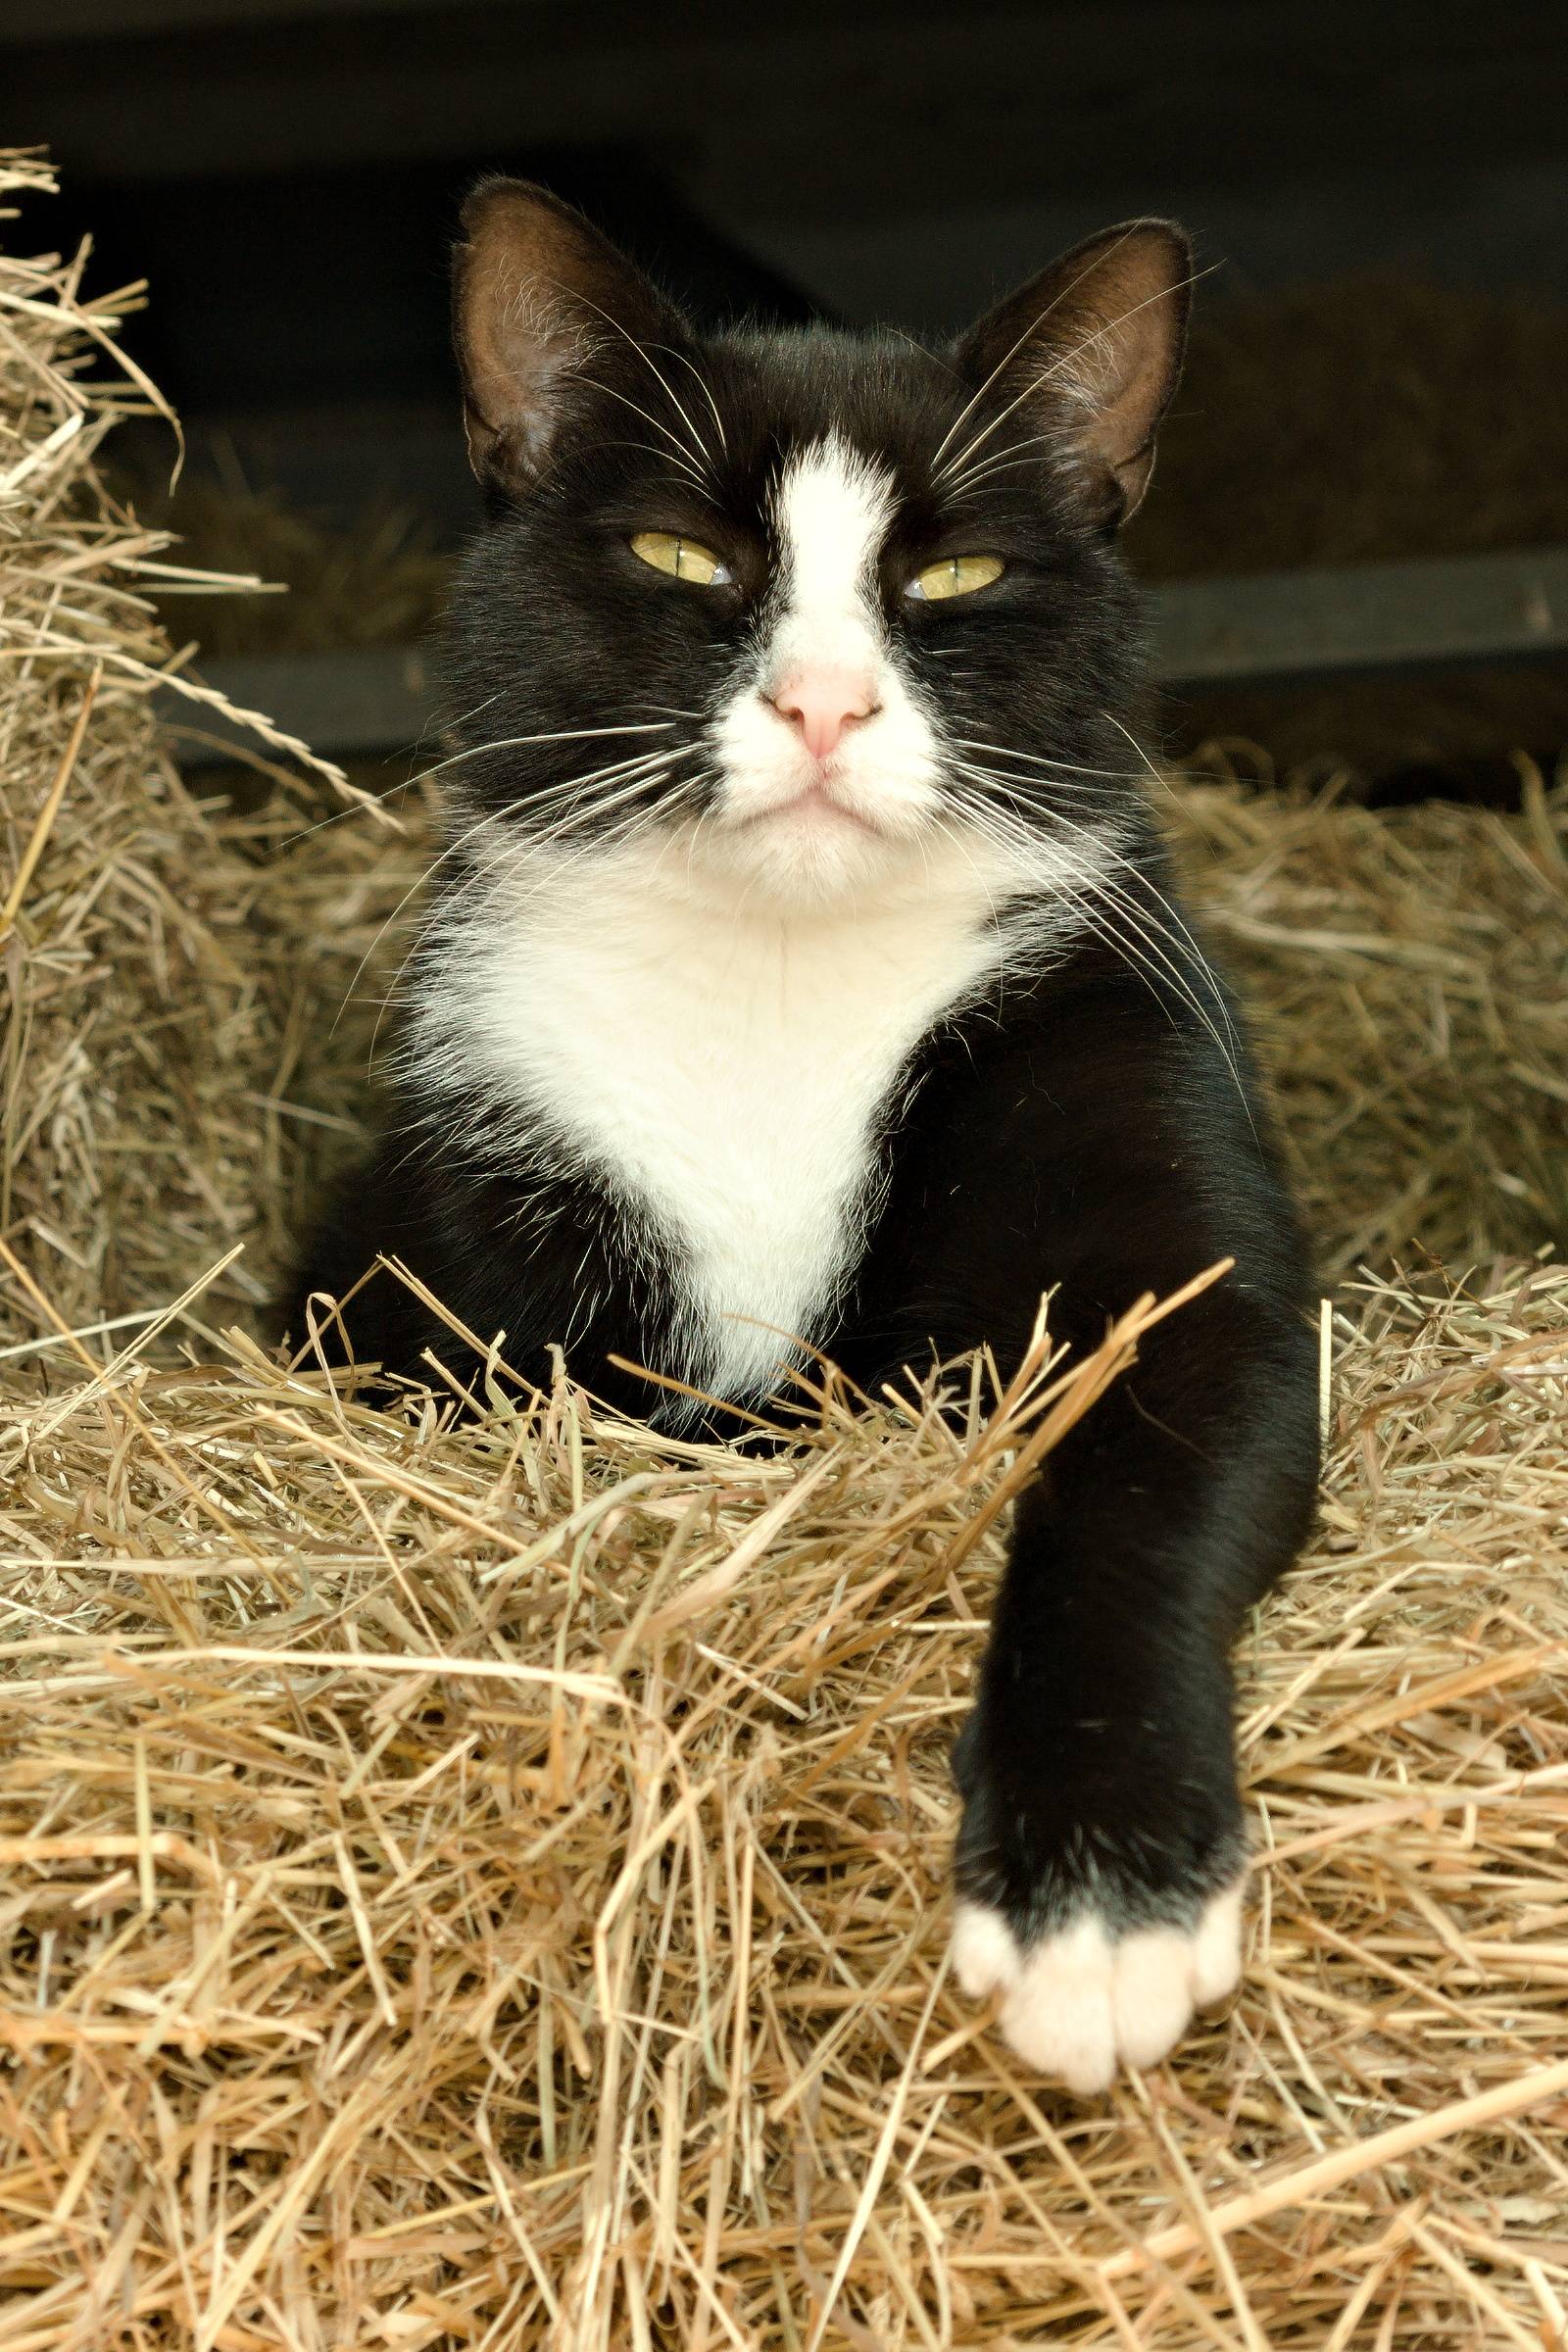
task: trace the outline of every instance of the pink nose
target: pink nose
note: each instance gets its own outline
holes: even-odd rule
[[[847,726],[870,715],[876,707],[862,679],[849,672],[822,669],[804,672],[773,698],[774,707],[785,719],[798,722],[807,748],[817,760],[825,760],[837,747]]]

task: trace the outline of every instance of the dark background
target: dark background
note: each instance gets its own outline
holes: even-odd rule
[[[1568,541],[1568,6],[1533,0],[1504,9],[1438,0],[1069,5],[697,0],[682,8],[477,0],[0,0],[0,143],[47,143],[63,171],[63,196],[36,209],[39,244],[93,235],[97,286],[147,276],[153,299],[129,342],[186,420],[194,466],[338,524],[394,496],[443,544],[472,515],[448,346],[446,262],[463,189],[485,169],[535,174],[577,201],[710,319],[742,312],[949,329],[1082,234],[1137,211],[1179,215],[1198,241],[1203,329],[1133,555],[1157,576]]]
[[[1315,5],[953,6],[952,1],[583,6],[510,0],[461,8],[350,0],[6,0],[0,11],[0,137],[50,145],[66,181],[50,229],[93,232],[104,281],[148,275],[155,299],[135,347],[192,425],[223,424],[304,497],[343,504],[390,482],[460,510],[466,499],[458,450],[425,446],[432,411],[451,413],[444,263],[462,188],[484,168],[533,172],[581,202],[703,308],[951,327],[1076,237],[1133,211],[1170,211],[1190,222],[1203,262],[1223,264],[1208,299],[1384,265],[1461,284],[1530,283],[1568,296],[1568,9],[1542,1],[1500,9],[1435,0]]]

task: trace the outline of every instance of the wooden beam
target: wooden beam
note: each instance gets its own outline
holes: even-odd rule
[[[1283,681],[1568,656],[1568,547],[1416,564],[1293,572],[1171,584],[1152,592],[1155,673],[1162,684],[1183,687]],[[416,647],[378,647],[214,662],[202,674],[239,706],[264,711],[284,729],[330,757],[401,754],[431,740],[435,710],[424,657]],[[170,693],[162,698],[162,714],[182,737],[195,726],[206,740],[182,739],[180,757],[193,766],[214,759],[212,740],[251,740]]]
[[[1171,584],[1154,592],[1155,673],[1169,685],[1251,682],[1401,670],[1568,654],[1568,547],[1409,564],[1299,571]]]

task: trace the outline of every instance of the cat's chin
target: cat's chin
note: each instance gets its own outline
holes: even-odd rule
[[[764,905],[777,910],[815,909],[861,903],[884,893],[901,893],[920,877],[926,861],[917,837],[885,830],[844,808],[803,799],[739,822],[712,826],[697,838],[687,873],[707,886],[754,906]]]

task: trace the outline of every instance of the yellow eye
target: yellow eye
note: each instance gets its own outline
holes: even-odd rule
[[[682,581],[703,586],[728,585],[733,580],[733,573],[712,551],[698,542],[674,534],[653,531],[636,533],[630,540],[631,550],[649,565]]]
[[[987,555],[950,557],[928,566],[909,582],[906,594],[918,600],[935,601],[967,595],[994,582],[1005,570],[1002,559]]]

